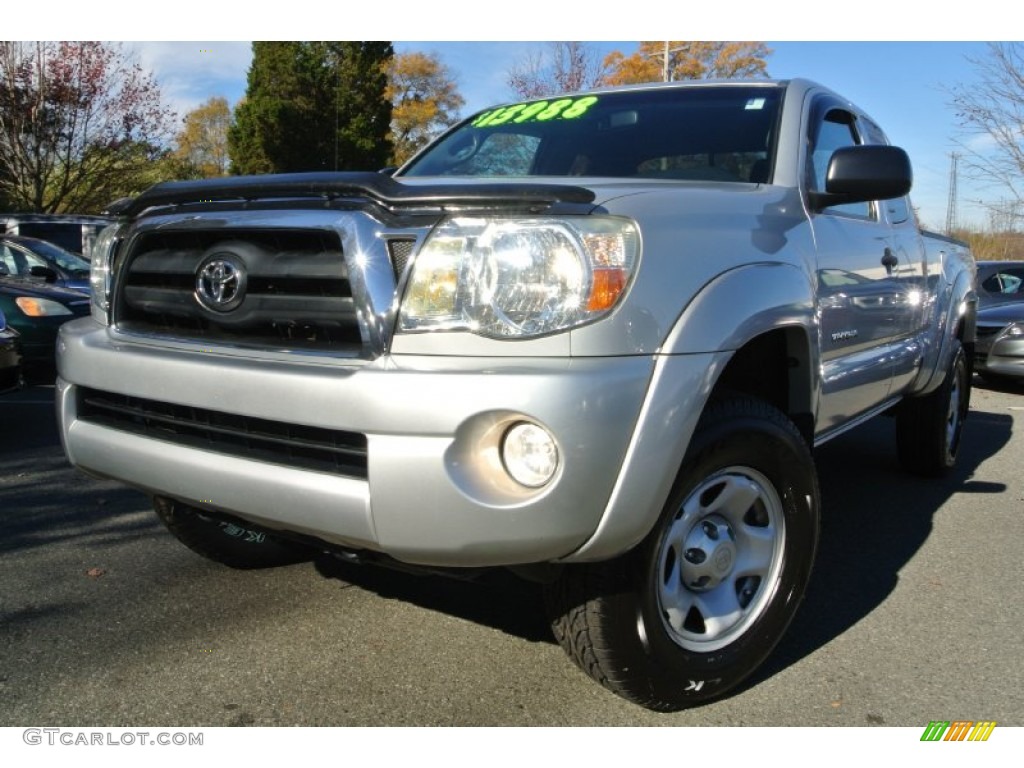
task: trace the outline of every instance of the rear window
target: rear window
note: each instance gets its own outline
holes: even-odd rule
[[[595,176],[625,178],[658,178],[761,183],[769,179],[782,89],[777,86],[703,86],[683,89],[665,88],[557,98],[518,103],[476,114],[400,170],[399,176],[526,177],[531,176]]]

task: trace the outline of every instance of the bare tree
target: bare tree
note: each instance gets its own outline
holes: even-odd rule
[[[598,54],[584,43],[576,41],[568,42],[563,41],[549,43],[546,48],[530,53],[509,71],[507,83],[518,97],[526,99],[539,98],[557,93],[586,90],[601,85],[604,77],[604,67]]]
[[[1015,229],[1019,226],[1020,211],[1024,205],[1024,45],[1017,43],[990,43],[985,57],[969,59],[977,72],[978,80],[968,85],[959,85],[952,90],[952,101],[964,132],[962,157],[966,174],[1000,188],[1011,197],[989,206],[996,215],[1005,219],[1007,212],[1013,212]]]

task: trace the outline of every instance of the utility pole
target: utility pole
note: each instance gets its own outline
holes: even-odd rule
[[[945,233],[947,236],[951,235],[958,225],[957,205],[958,199],[958,164],[959,154],[955,152],[950,154],[951,160],[949,186],[949,194],[947,204],[947,210],[945,226]]]
[[[685,50],[687,46],[681,46],[670,49],[670,41],[664,41],[663,53],[642,53],[639,55],[649,58],[655,58],[660,56],[663,60],[662,67],[663,82],[670,82],[672,79],[672,74],[670,70],[670,54],[680,51]]]

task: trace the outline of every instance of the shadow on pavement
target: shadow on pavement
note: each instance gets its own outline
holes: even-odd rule
[[[1013,417],[974,409],[966,425],[957,470],[947,478],[929,480],[911,476],[901,471],[896,456],[894,423],[880,418],[832,441],[816,452],[823,502],[822,534],[815,569],[805,600],[784,640],[747,686],[755,685],[817,650],[868,615],[890,595],[898,583],[899,573],[931,534],[934,514],[956,493],[999,494],[1006,490],[1001,484],[972,480],[977,468],[1009,442]],[[115,484],[85,478],[70,467],[61,453],[50,406],[38,392],[32,405],[0,408],[0,553],[10,553],[77,536],[88,546],[107,546],[141,535],[165,536],[154,515],[140,513],[149,506],[144,496]],[[437,576],[410,574],[373,566],[357,566],[324,555],[313,563],[321,577],[438,611],[534,642],[554,642],[546,624],[539,587],[501,570],[490,571],[472,583]]]
[[[816,563],[807,595],[790,629],[769,659],[743,687],[752,687],[820,648],[871,613],[896,588],[899,573],[927,539],[932,529],[932,516],[956,493],[1002,493],[1005,485],[971,480],[978,466],[1001,449],[1009,440],[1013,421],[1009,415],[972,411],[965,428],[958,466],[948,478],[930,479],[909,475],[900,468],[895,449],[895,425],[891,419],[877,419],[826,444],[816,452],[823,504],[822,531]],[[477,583],[460,582],[437,576],[412,575],[375,566],[350,565],[326,557],[317,562],[317,570],[324,576],[374,592],[388,599],[398,599],[498,629],[531,641],[553,642],[543,612],[540,588],[499,570]]]
[[[138,512],[150,506],[144,496],[117,483],[92,479],[74,469],[62,453],[53,407],[53,387],[34,386],[7,396],[0,404],[0,554],[7,554],[72,538],[82,538],[95,545],[115,544],[125,538],[162,531],[154,515],[139,517]]]
[[[918,478],[901,471],[895,451],[895,427],[892,419],[877,419],[823,446],[816,454],[823,504],[822,532],[814,570],[805,600],[784,639],[749,684],[753,686],[820,648],[868,615],[892,593],[898,583],[899,573],[928,538],[933,528],[933,516],[956,493],[998,494],[1007,490],[1004,484],[971,480],[979,465],[1000,450],[1009,440],[1013,421],[1009,415],[972,411],[965,426],[958,464],[951,476],[937,479]]]
[[[383,598],[401,600],[429,610],[442,612],[534,642],[555,642],[544,615],[540,586],[516,577],[507,571],[496,569],[485,572],[477,580],[467,581],[428,574],[412,574],[374,565],[352,565],[326,555],[315,562],[317,572],[326,577],[373,592]]]

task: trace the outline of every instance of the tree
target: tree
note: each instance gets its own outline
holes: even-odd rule
[[[607,71],[603,82],[607,85],[616,85],[662,81],[722,78],[756,78],[767,77],[766,59],[772,52],[763,42],[646,41],[639,43],[639,49],[628,57],[616,50],[604,58],[604,66]]]
[[[605,70],[593,49],[581,42],[552,42],[544,49],[534,52],[518,63],[508,74],[507,83],[519,98],[528,99],[539,98],[557,93],[586,90],[602,85]]]
[[[375,170],[386,164],[392,151],[388,135],[392,107],[385,94],[387,83],[386,67],[394,55],[390,42],[254,42],[246,96],[235,109],[235,121],[228,133],[229,154],[234,172],[253,173],[329,170]]]
[[[173,154],[178,166],[177,178],[206,178],[226,175],[229,165],[227,137],[231,121],[231,111],[227,100],[222,97],[213,97],[188,113],[183,120],[184,127],[175,138],[176,148]]]
[[[444,129],[458,121],[458,111],[464,104],[450,71],[436,55],[417,52],[395,55],[388,68],[388,84],[386,95],[392,106],[392,113],[390,137],[393,147],[392,163],[400,165]]]
[[[1014,229],[1019,228],[1022,206],[1024,202],[1024,46],[1020,43],[990,43],[986,57],[970,59],[978,76],[976,82],[955,87],[952,92],[952,101],[965,134],[963,159],[965,172],[980,181],[999,187],[1012,198],[988,206],[1000,218],[1012,217]]]
[[[119,45],[99,42],[0,42],[0,195],[14,208],[39,212],[99,212],[113,199],[138,192],[150,184],[153,161],[161,155],[174,115],[162,102],[155,80]]]

